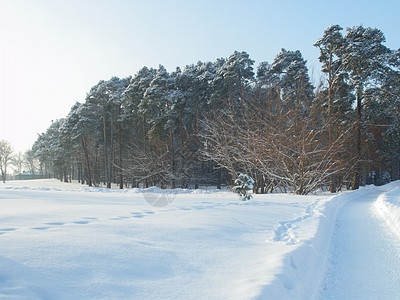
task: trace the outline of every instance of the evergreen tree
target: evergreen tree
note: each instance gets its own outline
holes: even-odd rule
[[[385,38],[382,32],[379,29],[365,28],[361,26],[356,26],[351,28],[347,28],[345,37],[346,41],[346,46],[343,52],[346,58],[345,67],[351,83],[355,88],[356,106],[356,142],[355,140],[356,149],[355,153],[358,160],[355,170],[352,188],[356,189],[359,187],[363,165],[362,162],[363,145],[362,140],[363,129],[362,118],[362,103],[367,89],[374,85],[376,79],[380,79],[385,72],[385,62],[390,51],[387,47],[383,45]]]
[[[247,193],[253,189],[254,180],[246,174],[240,174],[236,180],[235,181],[235,186],[233,187],[233,191],[239,195],[242,201],[250,200],[252,197],[252,195]]]
[[[84,164],[83,163],[85,172],[80,171],[86,175],[81,174],[80,178],[82,181],[86,181],[89,186],[92,186],[94,177],[92,170],[93,162],[91,158],[91,148],[93,151],[94,144],[101,139],[100,131],[101,133],[102,126],[100,117],[91,103],[78,103],[78,102],[73,105],[64,125],[64,128],[67,134],[69,134],[71,139],[76,146],[77,156],[81,156],[80,154],[83,150]]]
[[[354,99],[351,86],[346,83],[348,75],[345,71],[345,67],[350,56],[344,52],[347,46],[347,42],[341,32],[343,28],[338,25],[334,25],[329,27],[325,30],[323,36],[313,45],[319,48],[320,52],[319,60],[322,64],[322,71],[326,76],[326,83],[319,92],[315,104],[317,105],[316,109],[325,120],[320,120],[323,122],[328,122],[328,129],[329,133],[327,139],[328,145],[338,138],[347,127],[351,125],[352,120],[350,116]],[[330,180],[330,191],[335,193],[340,184],[345,179],[343,174],[335,174]],[[346,157],[338,153],[340,156],[336,159],[340,160],[340,164],[346,164]]]
[[[243,102],[250,83],[254,82],[254,76],[253,67],[254,61],[250,59],[248,54],[245,51],[241,52],[235,51],[220,67],[217,72],[217,76],[218,76],[222,79],[219,92],[222,98],[226,100],[228,104],[232,107],[236,106],[241,103],[243,106]]]
[[[278,99],[287,110],[292,109],[296,107],[306,109],[311,106],[313,95],[313,90],[314,88],[310,81],[308,74],[308,69],[306,65],[306,62],[299,51],[289,51],[282,49],[280,53],[275,58],[269,69],[269,75],[277,91],[279,99]]]

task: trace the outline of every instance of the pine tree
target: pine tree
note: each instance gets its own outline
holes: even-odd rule
[[[217,74],[222,80],[222,84],[220,88],[220,93],[223,98],[227,99],[228,105],[233,107],[241,103],[242,105],[245,99],[245,95],[250,83],[254,82],[254,76],[253,67],[254,61],[250,59],[248,54],[245,51],[241,52],[235,51],[224,63],[218,70]]]
[[[366,28],[359,26],[356,26],[346,29],[347,32],[345,36],[346,42],[346,47],[343,52],[346,58],[345,69],[348,74],[351,84],[355,87],[356,107],[356,156],[358,161],[355,169],[352,187],[354,189],[358,189],[360,182],[363,167],[362,160],[363,148],[362,141],[363,129],[362,118],[363,112],[362,103],[367,89],[374,83],[374,79],[378,79],[383,71],[384,73],[386,58],[390,51],[387,47],[383,45],[385,38],[382,32],[378,29]]]
[[[81,175],[81,179],[85,179],[89,186],[93,186],[93,173],[92,166],[93,164],[90,153],[93,146],[90,146],[101,139],[101,135],[98,133],[102,130],[101,118],[94,105],[87,102],[85,103],[77,103],[72,106],[71,110],[66,119],[64,126],[66,133],[69,134],[71,139],[76,147],[78,155],[83,151],[85,176]]]
[[[352,105],[354,98],[351,92],[351,87],[346,83],[347,75],[345,68],[347,62],[350,57],[348,54],[344,55],[346,47],[346,41],[341,32],[343,28],[338,25],[333,25],[326,29],[322,37],[318,39],[314,46],[318,47],[320,51],[319,61],[322,63],[322,72],[326,74],[326,83],[319,92],[316,103],[319,107],[317,109],[323,118],[325,115],[329,133],[327,143],[330,144],[344,131],[346,127],[351,126],[349,115],[352,109]],[[335,174],[330,180],[330,191],[335,193],[344,179],[342,174]],[[341,164],[346,163],[341,156],[336,159],[341,160]]]
[[[252,197],[252,195],[247,193],[253,189],[254,180],[249,176],[246,174],[241,173],[243,174],[239,174],[238,178],[235,181],[235,186],[233,187],[233,191],[239,195],[242,201],[250,200]]]

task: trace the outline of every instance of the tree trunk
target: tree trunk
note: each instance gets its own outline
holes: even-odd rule
[[[81,163],[79,163],[78,166],[77,173],[77,177],[78,183],[81,183],[82,177],[81,171],[82,167],[81,168]]]
[[[174,188],[176,187],[175,174],[176,172],[175,167],[176,169],[175,163],[176,165],[175,159],[175,155],[174,142],[172,128],[170,128],[170,134],[171,152],[171,166],[172,176],[173,176],[171,184],[172,184],[172,188]]]
[[[353,181],[352,187],[352,191],[358,189],[360,184],[361,168],[361,160],[360,162],[362,149],[361,146],[361,134],[362,124],[361,120],[362,114],[362,108],[361,104],[362,94],[361,88],[357,88],[356,98],[357,104],[356,108],[357,116],[356,140],[356,160],[357,158],[356,164]]]
[[[333,58],[332,47],[329,52],[329,62],[328,69],[329,67],[328,84],[328,123],[329,121],[328,127],[329,125],[328,131],[329,129],[328,139],[329,139],[328,143],[329,147],[332,144],[333,140],[333,119],[332,121],[333,114],[332,110],[333,100],[333,77],[334,77],[332,73],[333,72],[332,67],[332,62]],[[336,177],[334,174],[330,179],[330,192],[334,194],[337,190],[336,183]]]
[[[6,176],[4,171],[2,167],[1,166],[1,170],[2,180],[4,184],[6,181]]]
[[[104,106],[103,113],[103,134],[104,142],[103,140],[104,148],[103,146],[104,152],[105,172],[105,176],[106,180],[104,181],[108,181],[109,175],[108,160],[107,145],[107,141],[106,124],[105,112],[105,108]],[[108,188],[108,183],[107,186]]]
[[[114,152],[114,141],[113,136],[114,122],[114,118],[113,103],[111,103],[111,113],[110,132],[110,157],[108,169],[109,169],[108,173],[107,184],[107,188],[111,188],[111,185],[113,176],[113,172]]]
[[[217,189],[221,189],[221,168],[218,168],[217,175]]]
[[[196,146],[196,150],[198,149],[199,139],[199,98],[197,94],[196,96],[196,108],[195,125],[195,136]]]
[[[260,177],[260,192],[261,194],[265,194],[265,178],[263,174],[261,174]]]
[[[119,121],[118,123],[118,138],[119,162],[119,173],[120,189],[123,189],[123,181],[122,164],[122,154],[121,135],[121,125]],[[120,118],[121,110],[121,104],[119,104],[118,109],[118,119]]]
[[[88,184],[88,186],[92,186],[92,177],[90,164],[88,150],[87,142],[87,138],[85,137],[83,137],[82,140],[82,146],[84,150],[87,175],[86,181]]]
[[[68,175],[66,167],[64,167],[63,170],[64,182],[67,183],[68,183]]]
[[[183,153],[184,138],[183,133],[183,128],[182,111],[181,104],[179,104],[179,129],[180,139],[181,149],[181,153]]]

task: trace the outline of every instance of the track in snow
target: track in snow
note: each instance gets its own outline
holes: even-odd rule
[[[400,240],[392,233],[383,220],[376,215],[374,204],[381,192],[375,190],[369,195],[353,199],[344,205],[337,219],[335,227],[335,233],[332,243],[330,254],[330,263],[320,295],[320,299],[400,299]]]

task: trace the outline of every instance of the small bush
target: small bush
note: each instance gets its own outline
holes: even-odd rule
[[[246,174],[240,174],[236,180],[235,181],[235,186],[233,187],[233,191],[238,194],[242,201],[250,200],[252,197],[252,195],[247,193],[253,189],[254,180],[249,176]]]

